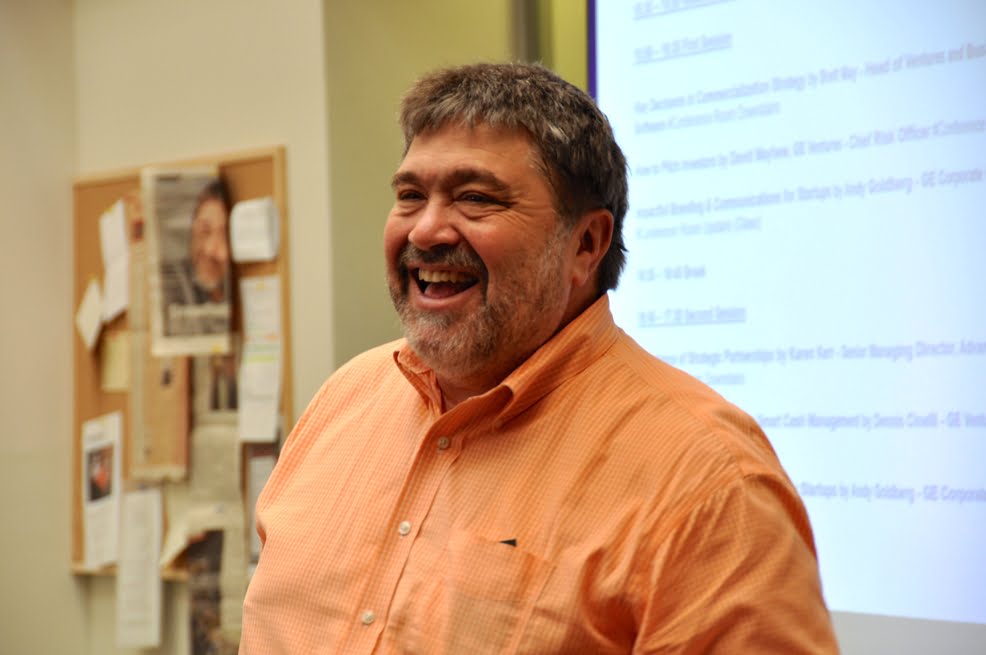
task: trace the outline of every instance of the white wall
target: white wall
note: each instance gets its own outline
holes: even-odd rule
[[[0,296],[0,527],[0,653],[78,653],[87,636],[86,583],[69,575],[71,540],[71,470],[72,220],[71,187],[75,165],[72,9],[70,0],[0,1]]]

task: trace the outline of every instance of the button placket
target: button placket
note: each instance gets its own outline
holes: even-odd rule
[[[406,563],[415,540],[406,538],[415,532],[415,522],[423,521],[441,481],[457,454],[457,445],[450,436],[437,437],[431,434],[431,449],[426,445],[421,449],[405,480],[404,501],[396,516],[406,516],[395,525],[399,538],[390,540],[381,554],[381,570],[363,596],[364,609],[359,615],[360,626],[364,629],[353,631],[347,644],[348,652],[359,650],[361,644],[369,644],[375,634],[386,627],[380,623],[370,629],[378,617],[370,607],[389,604],[400,578],[400,571]]]

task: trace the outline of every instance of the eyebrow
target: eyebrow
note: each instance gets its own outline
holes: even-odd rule
[[[481,184],[493,191],[503,193],[509,192],[510,188],[504,181],[491,172],[485,169],[470,167],[461,167],[454,170],[440,178],[440,183],[444,186],[451,188],[466,184],[475,183]],[[395,189],[402,184],[406,184],[418,186],[425,186],[423,178],[413,171],[398,171],[392,178],[391,187]]]

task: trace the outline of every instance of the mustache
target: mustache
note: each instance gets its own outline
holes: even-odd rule
[[[484,263],[471,247],[463,243],[454,246],[448,245],[439,245],[427,250],[421,249],[409,243],[402,249],[398,259],[398,263],[402,272],[406,274],[411,262],[432,265],[442,265],[450,267],[471,269],[479,271],[485,276],[486,268]]]

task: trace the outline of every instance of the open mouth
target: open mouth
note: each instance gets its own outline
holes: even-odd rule
[[[419,268],[410,271],[412,278],[423,295],[430,298],[445,298],[462,292],[478,283],[479,278],[466,272],[447,270],[424,270]]]

